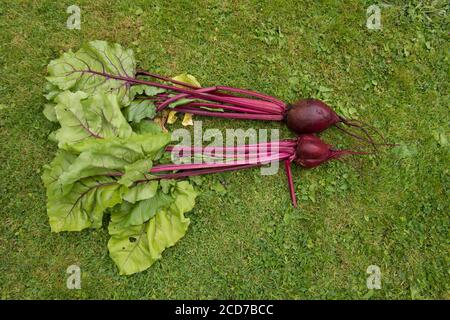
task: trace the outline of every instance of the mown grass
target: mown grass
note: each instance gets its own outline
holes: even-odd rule
[[[353,299],[357,298],[388,299],[448,298],[448,123],[448,24],[445,1],[390,1],[391,6],[382,8],[382,31],[373,31],[366,29],[366,9],[372,1],[343,1],[76,1],[82,11],[81,30],[66,30],[67,8],[73,1],[2,1],[0,5],[0,182],[0,295],[2,299],[29,298],[236,298]],[[308,96],[324,99],[342,113],[355,116],[380,128],[391,142],[401,143],[401,147],[383,152],[379,158],[354,158],[332,163],[310,171],[295,168],[293,172],[300,204],[298,210],[291,207],[283,170],[273,176],[262,176],[255,170],[209,176],[204,179],[196,207],[189,215],[192,221],[188,234],[174,247],[165,252],[162,260],[146,271],[130,277],[120,277],[106,249],[108,236],[105,229],[75,233],[52,234],[47,223],[44,190],[40,180],[41,168],[52,159],[56,147],[46,138],[55,127],[44,118],[41,111],[45,102],[42,93],[47,63],[64,51],[94,39],[105,39],[134,49],[143,68],[170,75],[187,72],[195,75],[203,85],[222,84],[253,88],[289,101]],[[203,119],[203,128],[280,128],[280,124]],[[82,290],[66,289],[66,267],[76,263],[82,268]],[[382,273],[382,289],[373,291],[366,288],[368,265],[379,265]],[[354,143],[332,128],[321,136],[341,148]],[[225,186],[225,192],[217,193],[216,183]],[[293,136],[287,130],[281,129],[282,137]]]

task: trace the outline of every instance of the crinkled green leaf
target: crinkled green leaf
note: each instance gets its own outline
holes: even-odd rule
[[[190,223],[190,219],[185,217],[183,213],[164,210],[160,210],[148,223],[147,232],[146,236],[148,240],[151,260],[156,261],[162,257],[162,253],[165,249],[175,245],[177,241],[181,239],[185,234]]]
[[[176,186],[173,194],[176,198],[174,203],[171,207],[172,212],[179,212],[183,213],[192,210],[195,204],[195,199],[197,194],[192,185],[187,181],[181,181],[176,183]]]
[[[53,104],[47,103],[49,104],[45,104],[44,107],[43,113],[44,115],[49,121],[54,122],[58,122],[57,116],[56,115],[55,104]]]
[[[175,197],[175,201],[171,205],[168,210],[161,210],[148,222],[147,237],[152,258],[156,260],[161,258],[162,252],[167,248],[172,246],[180,239],[184,236],[190,223],[190,220],[184,216],[184,213],[191,211],[195,204],[196,193],[191,185],[186,180],[178,183],[172,195]]]
[[[44,89],[45,93],[44,96],[47,100],[52,101],[53,101],[55,97],[61,93],[61,91],[58,86],[55,85],[49,82],[47,82]]]
[[[144,94],[144,92],[146,85],[134,85],[130,87],[130,99],[134,99],[136,96]]]
[[[134,131],[135,132],[139,134],[151,133],[156,134],[161,133],[163,132],[161,126],[157,123],[153,121],[142,121],[138,123],[133,123],[131,124]]]
[[[146,223],[141,225],[128,227],[129,228],[122,228],[120,234],[112,236],[108,242],[108,247],[111,257],[118,267],[121,275],[128,275],[145,270],[153,264],[155,260],[151,258],[151,254],[147,237],[146,231],[148,224]],[[110,225],[114,225],[114,218],[113,216]]]
[[[59,58],[50,62],[48,66],[48,71],[49,75],[46,79],[52,84],[62,90],[69,90],[73,92],[79,91],[83,91],[90,94],[102,92],[107,93],[111,92],[116,93],[123,105],[127,105],[130,101],[129,92],[129,83],[123,80],[116,80],[106,75],[111,75],[125,77],[134,77],[136,69],[136,63],[132,49],[124,49],[118,44],[110,44],[105,41],[92,41],[82,46],[78,51],[74,52],[70,51],[64,54]]]
[[[143,173],[151,168],[152,163],[150,159],[157,157],[162,153],[164,148],[170,141],[170,134],[161,133],[155,134],[134,135],[126,139],[113,138],[100,140],[85,151],[73,149],[81,152],[80,154],[59,178],[58,182],[64,193],[70,192],[73,183],[82,178],[99,175],[110,175],[116,173],[126,173],[125,178],[118,181],[127,185],[131,185],[130,176],[138,179],[144,177]],[[146,164],[150,167],[145,168]]]
[[[128,186],[132,185],[135,181],[148,179],[151,176],[148,172],[151,167],[153,163],[150,159],[142,159],[130,164],[124,166],[124,172],[119,181],[122,185]]]
[[[145,159],[153,159],[159,155],[170,140],[170,135],[163,133],[154,134],[150,133],[142,135],[135,134],[127,139],[113,138],[99,140],[87,150],[76,150],[72,152],[61,150],[50,165],[45,167],[43,178],[44,183],[47,188],[48,208],[48,214],[51,226],[53,231],[74,231],[89,227],[99,227],[104,211],[125,199],[134,202],[151,197],[156,193],[157,181],[154,182],[153,190],[151,190],[152,183],[146,185],[146,189],[140,186],[130,191],[115,178],[110,176],[113,172],[125,172],[124,182],[128,185],[132,184],[127,180],[135,178],[139,179],[143,174],[145,166],[150,166],[147,170],[151,168],[151,161]]]
[[[76,156],[66,151],[60,151],[50,165],[44,167],[43,181],[47,189],[47,212],[51,228],[53,232],[68,231],[79,231],[89,227],[96,228],[101,226],[103,214],[107,208],[111,208],[117,204],[122,202],[122,186],[116,182],[114,178],[100,176],[81,179],[74,183],[70,193],[66,194],[61,191],[58,182],[58,177],[67,170],[76,158]]]
[[[108,243],[108,247],[111,257],[117,265],[121,274],[128,275],[145,270],[161,257],[162,252],[167,248],[172,246],[185,235],[190,222],[190,220],[184,216],[184,213],[192,209],[195,200],[196,194],[193,188],[188,182],[178,182],[172,195],[175,199],[168,208],[166,203],[160,205],[161,208],[157,209],[149,221],[140,225],[124,227],[124,221],[127,215],[129,216],[128,210],[120,210],[113,213],[111,219],[109,230],[111,237]],[[162,197],[171,197],[159,192]],[[152,209],[159,205],[153,203]]]
[[[123,113],[126,119],[130,122],[139,122],[143,119],[147,118],[152,119],[156,116],[156,108],[153,102],[147,99],[142,100],[135,100],[131,101],[130,105],[123,109]]]
[[[144,92],[146,96],[154,96],[158,94],[166,92],[167,90],[162,88],[150,86],[144,85]]]
[[[173,190],[177,183],[176,180],[172,179],[164,179],[160,181],[161,188],[163,192],[167,194]]]
[[[132,85],[130,88],[130,98],[133,99],[138,95],[154,96],[158,94],[166,92],[167,90],[158,87],[154,87],[146,85]]]
[[[72,189],[70,194],[55,198],[49,197],[47,206],[50,226],[53,232],[68,231],[79,231],[87,227],[96,228],[101,227],[103,215],[106,209],[114,206],[122,201],[121,192],[121,186],[116,183],[114,179],[105,177],[96,177],[79,180]]]
[[[171,196],[163,193],[159,190],[154,196],[136,203],[130,208],[128,224],[133,225],[138,224],[147,221],[155,215],[159,210],[167,207],[174,202],[174,198]]]
[[[77,157],[76,155],[67,151],[63,150],[59,150],[55,156],[55,157],[51,163],[43,166],[44,171],[42,176],[42,180],[44,184],[44,186],[48,188],[55,184],[62,173],[64,173],[70,166],[74,162]],[[55,189],[50,191],[55,192]]]
[[[56,131],[51,132],[48,136],[48,140],[55,143],[59,143],[58,142],[56,138]]]
[[[110,151],[120,157],[129,157],[129,164],[140,159],[145,155],[149,156],[153,159],[159,157],[163,150],[163,147],[170,142],[170,134],[162,132],[151,132],[139,134],[133,132],[131,136],[123,139],[119,138],[98,139],[89,144],[78,144],[72,145],[67,149],[76,153],[80,153],[84,151],[104,149],[106,152]],[[136,155],[138,153],[139,157],[130,157],[132,155]],[[129,152],[129,154],[124,154],[124,152]]]
[[[117,96],[113,94],[102,94],[90,95],[80,91],[73,93],[69,91],[65,91],[58,96],[55,100],[57,104],[55,109],[57,118],[60,123],[61,127],[56,133],[56,138],[59,142],[59,147],[67,149],[76,145],[85,145],[85,149],[93,142],[107,138],[117,137],[122,138],[128,138],[133,134],[132,129],[121,113]]]
[[[121,229],[131,226],[139,225],[147,221],[154,216],[161,209],[168,208],[176,199],[172,196],[164,193],[159,190],[150,197],[148,197],[148,194],[141,193],[141,200],[133,203],[125,201],[114,209],[112,213],[115,218],[114,223],[110,224],[109,232],[111,236],[121,232]],[[150,186],[151,189],[154,186]]]
[[[47,82],[44,89],[45,92],[44,97],[51,102],[44,105],[43,115],[50,121],[55,122],[57,122],[57,120],[54,101],[55,97],[61,93],[61,90],[56,86],[48,82]]]
[[[135,203],[142,200],[148,199],[154,197],[157,192],[158,186],[158,182],[156,181],[148,181],[150,182],[143,183],[139,183],[133,187],[129,188],[123,196],[124,200],[134,204]]]

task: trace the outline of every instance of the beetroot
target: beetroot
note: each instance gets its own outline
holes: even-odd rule
[[[355,138],[369,142],[374,146],[376,145],[365,128],[367,127],[379,133],[376,129],[355,120],[348,120],[338,115],[322,101],[314,99],[307,99],[298,101],[290,105],[270,95],[246,89],[218,85],[212,87],[200,88],[195,85],[176,80],[160,75],[140,70],[133,74],[118,72],[108,72],[104,67],[101,71],[86,65],[87,69],[75,70],[84,74],[89,74],[89,77],[104,77],[104,81],[115,80],[121,83],[128,89],[134,86],[148,86],[163,89],[159,94],[148,96],[140,98],[153,100],[157,106],[156,110],[160,111],[168,107],[174,107],[178,111],[205,116],[224,117],[222,118],[276,121],[281,121],[285,120],[289,128],[298,134],[317,133],[322,131],[331,126],[335,126],[339,129]],[[365,137],[360,136],[339,126],[341,123],[361,130]],[[149,77],[159,81],[148,81]]]
[[[339,115],[335,112],[325,103],[317,99],[302,99],[287,107],[284,119],[289,129],[298,134],[313,133],[318,133],[332,126],[334,126],[345,133],[355,138],[369,143],[376,149],[376,145],[391,146],[395,145],[387,143],[386,142],[382,134],[375,128],[360,121],[347,119]],[[365,126],[369,128],[382,138],[383,143],[375,143]],[[340,126],[340,123],[361,130],[365,138]]]
[[[206,116],[220,117],[234,119],[262,120],[271,121],[285,121],[288,127],[297,134],[316,133],[320,132],[331,126],[335,126],[342,131],[357,139],[371,143],[374,147],[377,145],[364,127],[366,126],[382,136],[377,130],[370,126],[365,125],[359,121],[346,119],[338,115],[322,101],[315,99],[308,99],[300,100],[290,105],[276,98],[266,94],[250,90],[224,86],[217,86],[202,88],[180,81],[174,80],[168,77],[144,71],[138,71],[135,76],[119,75],[103,72],[88,70],[91,74],[125,82],[128,87],[139,85],[149,86],[164,89],[164,92],[148,98],[155,101],[157,106],[156,110],[160,111],[183,99],[188,99],[187,103],[174,107],[176,111]],[[365,137],[358,135],[339,126],[340,123],[356,128],[362,131]],[[151,77],[159,80],[165,83],[138,78],[140,76]],[[383,145],[388,145],[383,138]]]
[[[365,152],[357,152],[349,150],[334,150],[331,145],[325,143],[320,139],[316,136],[312,134],[307,134],[298,136],[296,151],[295,160],[294,158],[295,163],[304,167],[308,168],[312,168],[318,166],[323,163],[329,160],[338,158],[344,155],[349,154],[368,154]]]
[[[322,101],[315,99],[303,99],[305,100],[300,100],[288,107],[285,118],[288,128],[298,134],[311,133],[318,133],[341,121],[339,116],[328,106]]]
[[[129,84],[141,84],[159,87],[177,93],[176,95],[168,95],[164,93],[157,97],[157,111],[160,111],[181,99],[191,99],[195,101],[174,107],[174,110],[197,115],[237,119],[276,121],[285,121],[289,129],[298,134],[318,133],[332,126],[359,140],[368,142],[374,146],[379,145],[388,145],[378,130],[357,120],[349,120],[337,114],[325,103],[317,99],[302,99],[292,104],[288,104],[272,96],[251,90],[222,86],[199,88],[189,84],[151,73],[140,71],[137,75],[146,75],[164,81],[173,83],[178,86],[173,86],[136,79],[128,79]],[[383,143],[375,143],[365,127],[370,128],[383,139]],[[341,123],[358,129],[363,133],[364,137],[341,127]]]
[[[327,161],[349,154],[369,154],[365,152],[357,152],[349,150],[334,150],[331,145],[325,143],[318,137],[313,134],[304,134],[295,139],[288,139],[280,141],[232,147],[216,147],[213,153],[201,147],[177,146],[171,146],[166,148],[166,152],[178,151],[200,154],[210,157],[219,157],[220,162],[176,164],[165,164],[153,166],[150,170],[151,173],[155,174],[154,179],[176,179],[199,175],[243,169],[260,166],[267,164],[273,161],[284,161],[288,180],[288,184],[293,205],[297,206],[291,170],[291,163],[294,162],[298,165],[308,168],[312,168],[318,166]]]

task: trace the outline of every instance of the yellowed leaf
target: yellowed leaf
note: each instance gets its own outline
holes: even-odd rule
[[[159,117],[155,118],[152,120],[159,125],[163,132],[168,132],[168,131],[165,127],[164,125],[165,123],[164,119],[163,119]]]
[[[183,73],[172,78],[174,80],[183,82],[200,87],[201,87],[200,83],[198,81],[193,75]]]
[[[185,113],[183,118],[182,125],[185,126],[192,126],[193,124],[192,114],[188,113]]]
[[[170,111],[168,115],[167,122],[168,124],[172,124],[176,122],[177,120],[176,111]]]

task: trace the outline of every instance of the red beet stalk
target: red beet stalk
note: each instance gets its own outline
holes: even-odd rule
[[[234,147],[214,147],[215,152],[219,151],[220,155],[226,155],[233,160],[218,163],[170,164],[158,165],[151,168],[149,172],[158,174],[152,179],[176,179],[205,174],[222,172],[245,169],[264,165],[273,161],[284,161],[290,194],[292,202],[295,208],[297,205],[295,194],[295,189],[292,176],[291,165],[293,161],[299,165],[308,168],[313,168],[332,159],[335,159],[348,154],[370,154],[366,152],[359,152],[348,150],[334,150],[331,145],[325,143],[316,136],[311,134],[300,135],[296,140],[285,140],[277,142],[264,143]],[[212,150],[200,147],[180,146],[171,146],[166,149],[167,152],[180,151],[210,156]],[[249,157],[243,159],[238,157],[243,154]]]

